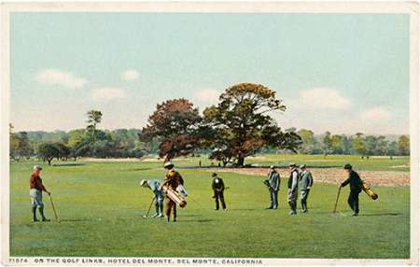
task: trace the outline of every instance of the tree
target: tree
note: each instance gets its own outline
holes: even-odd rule
[[[399,148],[398,145],[397,141],[395,141],[391,142],[388,146],[387,150],[387,154],[390,158],[390,159],[394,158],[392,157],[398,155]]]
[[[17,155],[20,157],[27,158],[28,160],[33,153],[33,150],[31,146],[30,142],[28,138],[27,132],[20,132],[14,135],[16,136],[16,137],[19,141],[18,140]]]
[[[300,136],[302,140],[302,144],[300,148],[301,152],[306,153],[313,153],[314,149],[316,148],[317,142],[313,131],[305,129],[302,129],[297,132],[299,136]]]
[[[199,114],[199,112],[189,100],[182,98],[178,99],[168,100],[160,104],[158,104],[153,114],[149,116],[147,125],[142,129],[142,137],[144,141],[151,141],[155,138],[158,138],[160,142],[159,148],[161,157],[165,158],[165,162],[175,157],[186,155],[193,152],[198,142],[196,135],[199,124],[202,119]]]
[[[331,138],[331,142],[330,142],[332,153],[337,154],[343,154],[344,152],[344,140],[343,136],[339,135],[332,135]]]
[[[94,142],[96,138],[96,126],[101,122],[102,116],[102,112],[97,110],[91,110],[87,112],[88,119],[86,122],[88,123],[87,130],[87,131],[91,132],[91,134]]]
[[[355,138],[353,140],[353,144],[352,144],[354,151],[357,151],[355,152],[363,157],[365,156],[367,151],[367,146],[364,137],[363,133],[357,133]]]
[[[55,158],[59,158],[59,151],[55,145],[51,143],[43,143],[39,145],[37,151],[38,157],[42,159],[43,161],[47,161],[49,166],[50,164],[51,166],[51,161]]]
[[[19,143],[19,139],[17,138],[15,133],[13,132],[13,128],[14,128],[12,124],[9,124],[9,129],[10,147],[10,155],[11,159],[17,159]]]
[[[322,141],[323,147],[324,159],[328,154],[332,153],[332,140],[331,133],[328,131],[327,131]]]
[[[235,161],[238,166],[243,166],[246,157],[252,155],[259,149],[266,147],[276,147],[280,149],[287,149],[296,152],[301,142],[299,135],[294,132],[282,132],[282,130],[267,113],[278,111],[285,111],[286,109],[281,100],[275,98],[275,92],[262,85],[250,83],[241,83],[226,89],[224,93],[219,96],[219,105],[209,107],[204,110],[204,121],[201,128],[199,136],[203,140],[202,145],[212,149],[212,153],[210,157],[224,160]]]
[[[406,156],[408,156],[410,153],[410,141],[408,136],[406,135],[401,135],[398,140],[398,144],[399,150],[401,155]]]

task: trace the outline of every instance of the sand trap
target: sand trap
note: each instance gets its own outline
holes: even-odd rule
[[[360,171],[359,174],[363,180],[374,186],[410,186],[410,172],[382,171]],[[315,168],[310,170],[312,172],[315,182],[334,184],[340,183],[346,179],[346,175],[342,169],[330,168],[332,169],[317,169]],[[268,169],[262,168],[221,168],[216,171],[221,172],[226,172],[237,173],[245,175],[257,175],[266,176],[268,172]],[[282,178],[290,176],[288,170],[278,169],[279,172]],[[213,172],[216,170],[208,170]]]

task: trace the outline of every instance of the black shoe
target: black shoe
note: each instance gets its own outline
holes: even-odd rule
[[[49,222],[50,220],[46,218],[42,218],[42,221],[45,222]]]
[[[269,208],[265,208],[268,209],[273,209],[273,207],[267,207]]]
[[[358,213],[355,213],[351,216],[356,216],[354,217],[358,216]]]
[[[39,220],[35,218],[34,220],[33,218],[33,222],[39,222]]]
[[[175,223],[178,221],[175,219],[172,221]]]

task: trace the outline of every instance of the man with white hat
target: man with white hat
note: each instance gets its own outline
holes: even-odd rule
[[[140,181],[140,186],[147,188],[148,188],[154,193],[154,197],[155,209],[156,213],[152,216],[153,218],[160,217],[158,218],[164,217],[163,212],[164,192],[160,189],[161,181],[154,179],[152,180],[144,179]]]
[[[30,177],[30,196],[32,204],[32,209],[33,219],[34,223],[40,221],[37,219],[36,212],[36,208],[38,207],[40,215],[41,215],[42,221],[49,221],[44,215],[44,205],[42,201],[42,193],[43,191],[50,195],[51,193],[47,190],[43,184],[41,179],[40,174],[42,167],[35,165],[33,168],[33,172],[31,176]]]

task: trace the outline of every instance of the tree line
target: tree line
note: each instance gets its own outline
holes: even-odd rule
[[[155,110],[149,117],[146,126],[141,129],[133,129],[103,130],[97,129],[102,119],[102,112],[98,110],[87,111],[87,128],[73,130],[68,132],[56,131],[51,133],[41,132],[22,132],[14,133],[12,124],[10,127],[10,157],[15,160],[36,156],[50,164],[53,159],[64,159],[82,157],[114,158],[123,157],[132,157],[139,158],[146,154],[156,153],[166,161],[176,157],[204,153],[209,154],[209,158],[220,162],[225,166],[230,163],[240,166],[244,165],[245,158],[259,152],[275,151],[311,154],[357,154],[367,158],[371,155],[409,155],[409,136],[400,136],[398,141],[391,141],[383,136],[364,135],[358,132],[355,136],[335,135],[328,132],[321,136],[315,136],[311,130],[303,129],[298,131],[294,128],[283,130],[270,115],[274,112],[286,112],[286,106],[275,96],[276,92],[260,84],[242,83],[228,88],[219,97],[219,103],[205,108],[202,115],[190,100],[183,98],[171,99],[157,105]]]
[[[367,159],[371,156],[388,156],[391,158],[394,156],[408,156],[410,153],[410,141],[408,135],[400,135],[397,140],[389,140],[386,136],[380,135],[366,135],[360,132],[355,134],[356,135],[333,134],[327,131],[325,134],[317,136],[310,130],[306,129],[301,129],[297,132],[302,139],[302,144],[299,150],[300,153],[309,154],[322,154],[326,156],[330,154],[359,155],[363,158]]]

